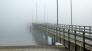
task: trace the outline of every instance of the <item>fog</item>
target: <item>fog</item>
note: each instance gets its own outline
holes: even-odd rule
[[[30,30],[32,23],[52,23],[56,24],[57,22],[57,2],[56,2],[57,0],[0,0],[0,46],[4,46],[19,45],[35,45],[36,43],[33,36],[32,35],[30,31]],[[72,18],[73,16],[72,21],[73,25],[92,25],[92,13],[91,15],[92,11],[92,0],[72,0]],[[59,24],[71,24],[71,9],[70,0],[58,0],[59,1],[58,5],[59,5],[58,11],[59,9],[58,13],[59,11],[58,17],[59,15]],[[50,40],[51,40],[49,37],[49,45],[51,42]]]
[[[0,0],[0,33],[15,33],[13,32],[18,33],[25,32],[29,32],[30,27],[32,23],[32,22],[43,23],[48,23],[46,22],[51,23],[56,23],[57,18],[56,17],[57,9],[56,0]],[[92,5],[91,7],[92,0],[73,0],[72,4],[73,8],[72,7],[73,15],[72,13],[73,17],[73,18],[72,22],[73,21],[72,23],[76,25],[91,25],[92,23],[91,18],[92,20],[92,13],[91,15],[92,11]],[[71,11],[70,4],[70,0],[59,0],[59,24],[71,24]]]
[[[48,22],[55,23],[56,21],[56,3],[55,5],[56,1],[54,0],[50,0],[52,1],[47,0],[49,1],[45,0],[36,0],[38,1],[34,0],[0,0],[0,33],[18,33],[25,32],[29,32],[30,26],[32,23],[32,22],[36,22],[41,23],[42,22],[46,22],[47,20],[46,21],[47,18],[44,18],[44,16],[47,17],[48,15],[48,21]],[[44,2],[46,6],[44,7]],[[37,9],[37,14],[36,11],[36,7]],[[45,10],[43,9],[45,8]]]

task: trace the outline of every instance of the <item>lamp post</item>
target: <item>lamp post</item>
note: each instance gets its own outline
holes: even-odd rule
[[[38,22],[38,17],[37,19],[38,15],[37,16],[38,9],[38,4],[37,0],[36,1],[36,22]]]
[[[57,1],[57,26],[58,24],[58,0]]]
[[[71,26],[72,24],[72,0],[70,0],[70,4],[71,14]]]

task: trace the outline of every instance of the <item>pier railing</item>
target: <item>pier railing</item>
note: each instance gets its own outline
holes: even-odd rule
[[[59,24],[59,25],[46,23],[44,24],[33,24],[34,27],[39,31],[45,32],[49,34],[47,35],[50,36],[53,38],[52,43],[53,46],[55,43],[56,42],[62,43],[65,47],[70,49],[71,51],[71,44],[75,45],[74,46],[75,51],[77,51],[77,48],[78,46],[82,48],[82,51],[88,51],[86,50],[92,51],[92,26],[87,26],[73,25]]]

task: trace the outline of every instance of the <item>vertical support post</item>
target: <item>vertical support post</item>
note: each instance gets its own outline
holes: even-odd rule
[[[71,26],[72,24],[72,0],[70,0],[70,4],[71,14]]]
[[[75,35],[75,51],[77,51],[76,46],[76,26],[74,31]]]
[[[57,1],[57,26],[58,24],[58,0]]]
[[[58,35],[58,31],[57,33],[58,29],[58,0],[57,1],[57,22],[56,31],[56,35]],[[56,41],[58,41],[57,37],[56,36]]]
[[[60,32],[61,28],[60,26],[59,31],[59,36],[61,36],[61,31]],[[60,44],[61,42],[61,37],[60,38]]]
[[[52,45],[55,45],[55,34],[52,38]]]
[[[56,25],[56,36],[55,34],[56,38],[56,42],[58,42],[58,36],[57,38],[58,34],[58,25]]]
[[[85,27],[84,25],[83,37],[83,51],[87,50],[85,48]]]
[[[52,44],[55,45],[56,38],[54,34],[53,36],[53,40]],[[56,33],[56,29],[54,24],[54,29]]]
[[[47,40],[47,44],[48,42],[48,35],[49,37],[48,32],[48,27],[46,23],[46,28]]]
[[[54,34],[52,38],[53,40],[52,41],[52,45],[55,45],[55,36]],[[53,28],[54,28],[54,30],[57,30],[55,28],[55,24]],[[55,32],[56,31],[54,31],[54,32]]]
[[[68,35],[68,45],[69,51],[70,51],[70,26],[69,24]]]
[[[63,43],[65,47],[65,28],[63,26]]]
[[[36,0],[36,21],[38,22],[37,16],[38,18],[38,12],[37,14],[38,10],[38,0]]]

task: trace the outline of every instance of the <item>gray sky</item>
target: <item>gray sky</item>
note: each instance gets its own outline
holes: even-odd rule
[[[44,23],[42,22],[56,23],[56,10],[57,12],[56,7],[56,0],[0,0],[0,32],[28,32],[29,28],[31,23],[33,22]],[[91,15],[92,11],[92,5],[91,7],[92,3],[92,0],[73,0],[73,24],[80,25],[91,25],[92,23],[91,18],[92,20],[92,13]],[[71,22],[71,18],[70,13],[71,15],[70,11],[71,13],[70,6],[70,0],[59,0],[59,23],[62,24],[70,24]],[[37,18],[36,15],[36,1],[37,3]]]

